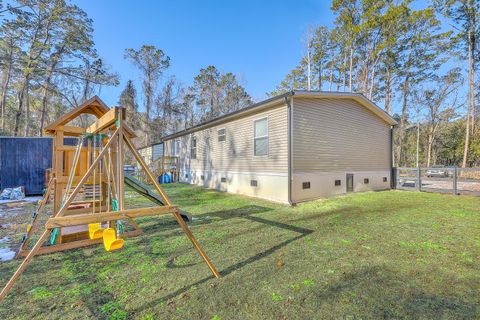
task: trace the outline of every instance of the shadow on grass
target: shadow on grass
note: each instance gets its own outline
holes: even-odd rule
[[[379,216],[386,217],[390,215],[394,215],[401,211],[405,211],[410,209],[414,209],[418,208],[418,203],[413,202],[409,203],[394,203],[389,206],[385,205],[385,208],[371,207],[366,207],[361,205],[351,204],[346,204],[338,208],[323,211],[321,210],[319,211],[314,208],[311,209],[312,212],[299,218],[295,218],[290,221],[292,222],[308,222],[315,221],[319,219],[323,219],[340,214],[344,215],[345,218],[349,217],[362,218],[369,218],[373,216]]]
[[[271,255],[277,251],[293,242],[299,240],[315,231],[308,229],[262,218],[251,215],[269,211],[273,209],[259,206],[247,206],[235,209],[204,214],[206,216],[218,217],[222,220],[226,220],[239,217],[244,218],[250,221],[260,223],[298,233],[299,235],[284,241],[268,249],[248,258],[220,271],[221,276],[226,276],[248,265]],[[215,278],[213,276],[209,276],[189,285],[179,289],[167,295],[149,302],[141,307],[130,311],[134,313],[142,311],[151,308],[160,303],[176,297],[186,292],[192,288]],[[209,220],[206,224],[211,223]]]
[[[207,225],[217,221],[223,220],[227,220],[237,218],[246,218],[251,220],[253,214],[257,214],[264,213],[275,209],[261,206],[251,205],[228,210],[224,210],[196,215],[192,215],[194,218],[198,218],[192,223],[186,223],[192,226]],[[153,223],[143,227],[142,228],[145,233],[153,232],[160,232],[166,230],[170,230],[178,227],[178,223],[172,218],[168,220],[163,220],[161,224]],[[150,218],[147,220],[145,219],[144,221],[152,222],[154,218]],[[265,219],[265,223],[273,223],[273,222],[266,220]],[[189,212],[185,212],[186,214],[191,215]]]
[[[316,294],[317,300],[323,304],[336,304],[343,299],[348,299],[350,303],[359,306],[362,314],[368,314],[374,318],[395,319],[401,318],[424,319],[478,319],[480,311],[478,305],[455,296],[446,296],[425,292],[420,287],[407,285],[412,281],[408,277],[399,275],[399,273],[382,266],[372,266],[367,268],[363,268],[350,273],[343,274],[336,282],[326,288],[318,289]]]
[[[302,234],[287,240],[281,243],[255,255],[249,258],[239,262],[227,268],[220,271],[221,276],[224,277],[230,274],[235,271],[240,269],[251,263],[255,262],[272,254],[291,243],[300,239],[304,237],[309,234]],[[196,286],[200,285],[210,280],[215,279],[213,276],[209,276],[189,285],[179,289],[167,295],[154,300],[146,304],[139,308],[132,310],[128,310],[134,314],[153,307],[163,302],[176,297],[186,292],[192,288]]]

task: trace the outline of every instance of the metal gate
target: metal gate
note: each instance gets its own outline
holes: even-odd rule
[[[420,168],[413,168],[403,167],[394,169],[395,179],[395,189],[442,193],[449,193],[457,195],[473,195],[480,196],[480,168],[438,167]]]

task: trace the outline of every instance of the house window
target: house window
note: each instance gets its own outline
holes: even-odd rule
[[[254,155],[257,156],[263,156],[268,155],[268,118],[265,118],[254,121]]]
[[[178,140],[174,140],[171,142],[172,146],[172,156],[178,156],[179,152],[179,142]]]
[[[191,144],[191,159],[196,159],[197,151],[197,139],[196,137],[192,137]]]
[[[310,189],[310,182],[303,182],[302,185],[302,189]]]
[[[335,180],[335,186],[341,186],[341,180]]]
[[[364,184],[369,184],[369,179],[368,178],[364,178]]]
[[[258,183],[257,184],[257,180],[251,180],[250,185],[253,187],[257,187]]]
[[[224,127],[223,129],[219,129],[217,132],[218,136],[218,142],[221,142],[226,141],[226,130]]]

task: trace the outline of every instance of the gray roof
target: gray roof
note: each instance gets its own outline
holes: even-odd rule
[[[294,90],[270,98],[254,104],[247,107],[224,115],[201,123],[189,128],[166,136],[161,139],[161,142],[185,135],[226,121],[231,118],[240,115],[249,113],[270,105],[292,96],[311,98],[348,98],[356,100],[358,102],[388,123],[393,126],[397,124],[396,120],[391,117],[391,116],[362,94],[357,93],[322,91],[312,91]]]

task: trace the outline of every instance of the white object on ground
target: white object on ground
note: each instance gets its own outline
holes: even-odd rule
[[[25,195],[23,191],[22,192],[22,187],[18,187],[16,188],[5,188],[0,195],[0,199],[3,200],[21,200],[25,198]]]
[[[15,252],[8,248],[0,248],[0,261],[7,261],[12,260],[15,256]]]

